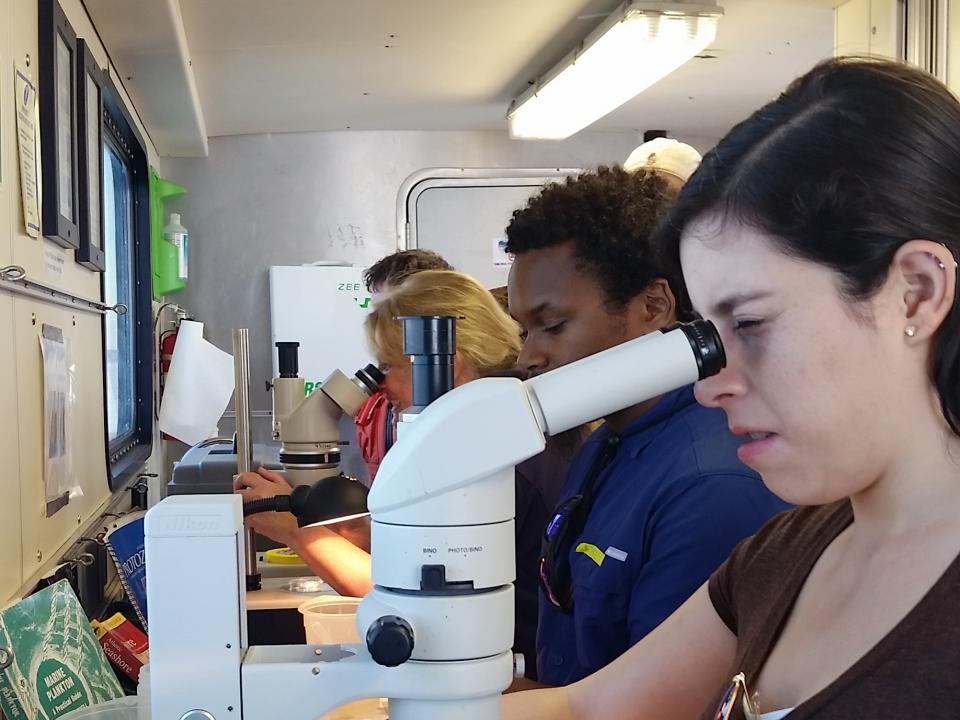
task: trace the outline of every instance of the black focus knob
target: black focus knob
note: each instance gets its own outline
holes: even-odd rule
[[[390,667],[398,666],[410,659],[414,648],[414,636],[413,629],[407,621],[398,616],[388,615],[377,619],[368,629],[366,639],[368,649],[375,662],[383,666]]]

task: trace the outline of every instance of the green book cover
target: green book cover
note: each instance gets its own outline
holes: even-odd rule
[[[54,720],[78,708],[122,697],[124,693],[70,584],[64,579],[0,612],[0,669],[0,708],[8,720]]]

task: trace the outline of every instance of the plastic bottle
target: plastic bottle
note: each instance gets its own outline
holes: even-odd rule
[[[163,237],[177,248],[177,271],[179,279],[185,281],[188,279],[188,231],[180,223],[181,218],[179,213],[171,213],[169,224],[164,228]]]

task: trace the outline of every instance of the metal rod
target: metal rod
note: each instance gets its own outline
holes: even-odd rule
[[[249,396],[250,367],[249,362],[249,329],[243,328],[233,330],[233,351],[234,359],[237,465],[238,475],[252,470],[251,426]],[[245,566],[248,590],[259,589],[260,583],[256,546],[256,533],[248,528],[245,534]]]
[[[233,345],[235,380],[235,402],[238,468],[238,473],[249,472],[251,468],[252,456],[250,445],[249,368],[249,332],[247,328],[233,330]]]
[[[128,308],[125,304],[119,303],[115,305],[109,306],[94,300],[75,295],[26,278],[23,268],[19,266],[7,266],[0,269],[0,287],[10,292],[42,300],[67,307],[76,310],[104,314],[111,311],[121,315],[126,314]]]

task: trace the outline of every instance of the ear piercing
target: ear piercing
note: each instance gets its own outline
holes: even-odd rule
[[[945,249],[949,252],[953,261],[954,269],[960,271],[960,266],[954,257],[953,251],[944,243],[938,243]],[[943,262],[938,258],[934,256],[937,260],[938,265],[940,269],[945,270],[946,268]]]
[[[917,327],[914,325],[909,325],[904,328],[904,333],[907,337],[912,338],[917,334]]]

